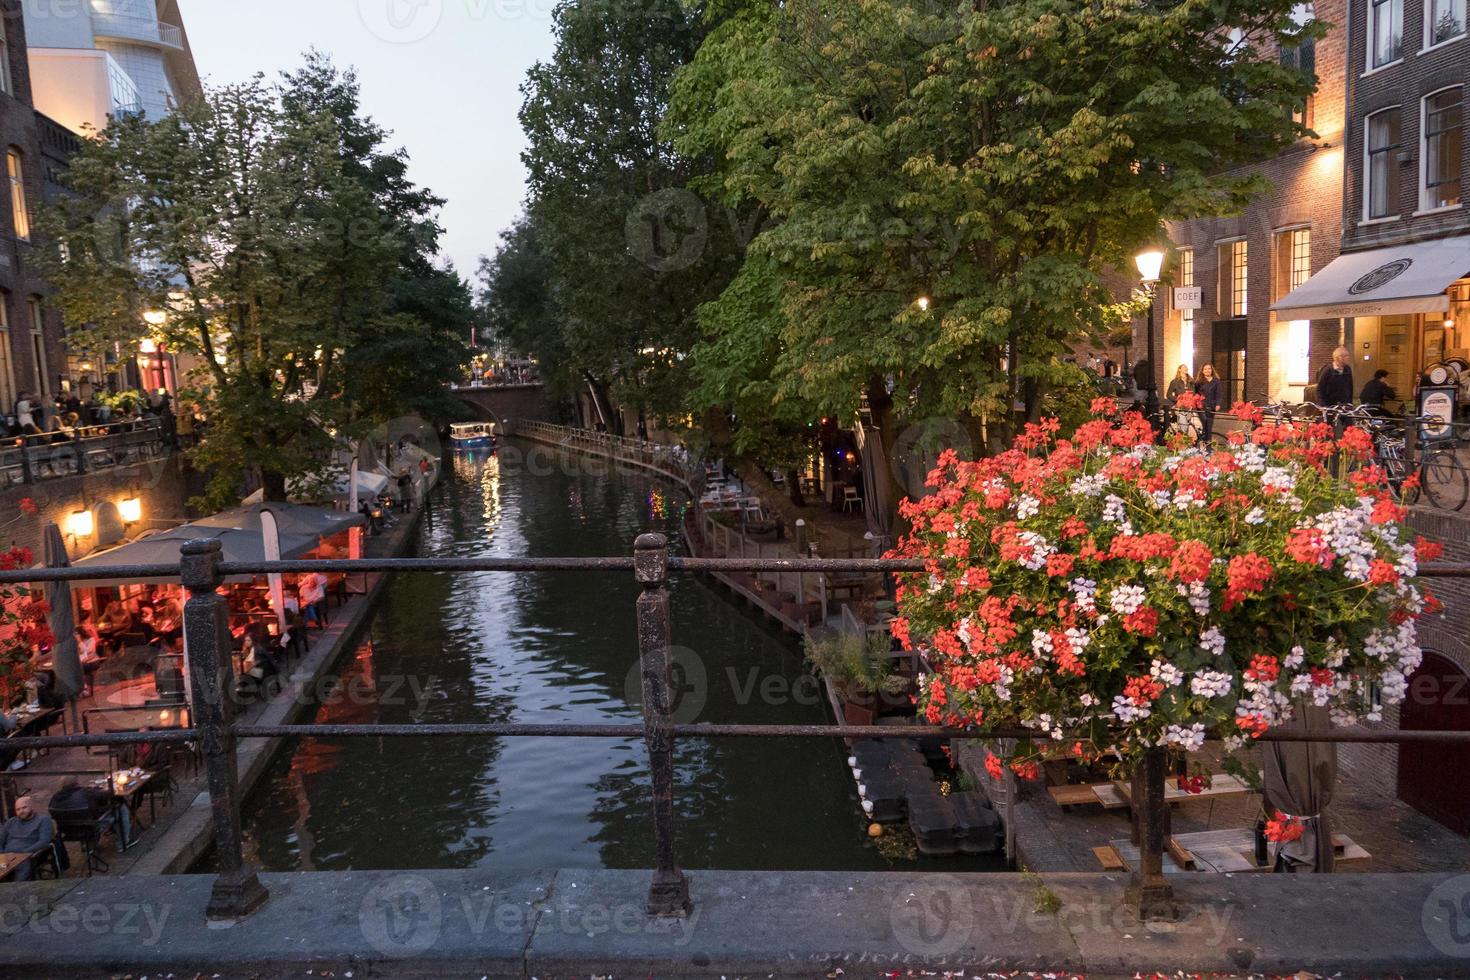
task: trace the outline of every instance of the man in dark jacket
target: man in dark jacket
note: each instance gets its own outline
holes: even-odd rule
[[[1345,347],[1339,347],[1333,352],[1332,363],[1324,367],[1317,377],[1318,401],[1327,406],[1352,405],[1354,389],[1353,375],[1348,352]]]
[[[1378,413],[1385,413],[1384,401],[1396,401],[1398,396],[1392,387],[1386,383],[1386,379],[1391,374],[1388,370],[1380,369],[1374,373],[1373,379],[1365,384],[1360,395],[1360,400],[1363,405],[1371,408]]]
[[[75,778],[68,778],[51,798],[49,806],[52,816],[60,820],[61,816],[71,814],[83,814],[98,821],[99,830],[103,832],[116,828],[116,850],[121,853],[131,844],[132,826],[131,815],[126,805],[119,803],[104,789],[82,787]]]

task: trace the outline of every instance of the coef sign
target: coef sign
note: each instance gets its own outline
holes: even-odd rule
[[[1202,287],[1175,287],[1173,293],[1173,305],[1176,310],[1194,310],[1202,308]]]

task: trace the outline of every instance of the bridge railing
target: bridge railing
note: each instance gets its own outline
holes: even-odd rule
[[[65,431],[8,438],[0,446],[0,487],[28,484],[159,459],[171,452],[170,438],[162,420],[151,416],[140,419],[76,427]]]
[[[693,493],[697,493],[703,479],[703,469],[682,447],[532,420],[514,419],[508,424],[513,433],[560,445],[570,449],[629,463],[662,473],[683,484]]]
[[[658,917],[683,916],[691,910],[687,880],[679,865],[673,795],[675,791],[674,743],[679,738],[1037,738],[1035,731],[954,729],[928,726],[678,724],[674,723],[670,574],[719,572],[896,573],[923,571],[923,562],[891,559],[693,558],[671,556],[665,536],[645,533],[636,540],[632,557],[312,560],[247,562],[222,562],[220,541],[202,540],[183,542],[179,563],[90,568],[78,567],[0,571],[0,584],[177,579],[188,592],[183,623],[190,696],[190,729],[9,738],[5,745],[17,749],[197,742],[205,763],[218,872],[204,913],[212,919],[238,919],[251,913],[269,899],[255,868],[244,860],[236,751],[240,739],[291,737],[336,738],[534,737],[643,738],[649,757],[656,864],[648,893],[647,914]],[[237,721],[228,601],[218,590],[228,577],[311,573],[399,572],[632,573],[640,589],[635,605],[642,704],[642,724],[352,724],[258,725]],[[1139,894],[1169,892],[1162,870],[1166,818],[1164,753],[1158,749],[1141,771]],[[1330,731],[1271,730],[1260,737],[1266,741],[1470,743],[1470,731],[1391,731],[1339,729]],[[1421,576],[1470,578],[1470,564],[1441,564],[1420,568]]]

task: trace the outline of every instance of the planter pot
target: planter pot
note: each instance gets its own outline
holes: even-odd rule
[[[853,698],[843,699],[843,713],[846,724],[854,726],[866,726],[874,724],[876,719],[876,704],[870,695],[858,695]]]

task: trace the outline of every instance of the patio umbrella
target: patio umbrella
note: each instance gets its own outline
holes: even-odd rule
[[[1262,747],[1265,794],[1271,806],[1300,819],[1306,828],[1300,839],[1276,845],[1275,871],[1330,873],[1334,865],[1331,821],[1326,811],[1333,797],[1337,775],[1337,755],[1335,742],[1266,742]],[[1290,730],[1324,731],[1330,728],[1329,714],[1325,708],[1299,705],[1291,721],[1279,727]]]
[[[55,675],[57,692],[70,699],[75,699],[83,690],[83,673],[74,631],[75,627],[70,584],[66,582],[52,582],[45,585],[45,597],[50,607],[48,621],[55,638],[52,653],[53,670]],[[46,526],[43,542],[44,563],[47,568],[65,568],[71,566],[60,528],[53,522]]]

